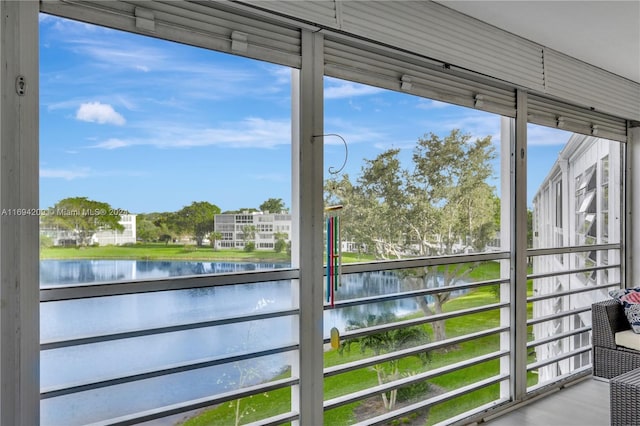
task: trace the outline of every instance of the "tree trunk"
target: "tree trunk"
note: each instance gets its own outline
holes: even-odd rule
[[[390,397],[389,410],[392,410],[395,406],[397,399],[397,395],[398,389],[393,389],[395,390],[390,391]]]
[[[235,412],[235,426],[239,426],[240,422],[240,417],[241,419],[240,412],[240,404],[241,400],[239,399],[238,399],[234,402],[236,403]]]
[[[426,316],[429,316],[442,313],[442,304],[437,295],[434,299],[434,309],[431,309],[428,304],[424,297],[418,297],[418,303],[421,309]],[[445,322],[441,320],[439,321],[435,321],[431,323],[434,335],[434,341],[441,341],[446,339]]]
[[[379,385],[381,385],[384,383],[381,371],[381,367],[379,366],[374,367],[374,368],[377,374],[377,377]],[[385,409],[389,410],[390,409],[389,402],[385,391],[381,395]]]

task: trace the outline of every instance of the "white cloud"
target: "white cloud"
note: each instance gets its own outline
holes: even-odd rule
[[[325,99],[338,99],[351,97],[372,95],[382,93],[383,89],[356,83],[349,82],[331,78],[327,78],[327,87],[325,87],[324,94]]]
[[[230,123],[217,128],[197,128],[189,124],[168,126],[164,123],[150,122],[139,128],[144,135],[135,138],[127,139],[118,139],[112,138],[91,146],[92,148],[111,149],[145,145],[160,148],[182,148],[212,146],[221,146],[231,148],[273,148],[280,145],[287,145],[291,143],[291,128],[289,120],[278,121],[251,117],[238,122]]]
[[[499,116],[482,112],[473,111],[464,115],[432,121],[425,123],[425,128],[437,134],[447,134],[453,129],[459,129],[465,134],[471,134],[474,141],[477,138],[483,138],[489,135],[494,143],[499,143],[501,136],[501,121]],[[529,146],[561,146],[566,144],[571,134],[570,132],[543,126],[529,124],[527,128],[527,138]]]
[[[262,181],[264,180],[274,182],[288,182],[290,179],[290,177],[282,174],[274,173],[270,173],[268,174],[257,174],[251,175],[251,178],[255,180]]]
[[[135,101],[131,100],[129,96],[119,94],[115,96],[116,103],[117,102],[118,103],[128,110],[137,110],[138,108],[137,104]]]
[[[126,122],[125,118],[115,110],[111,105],[98,102],[90,102],[81,104],[76,113],[76,119],[88,122],[95,122],[101,124],[105,124],[124,125]]]
[[[40,169],[40,177],[43,178],[62,179],[70,181],[71,180],[86,178],[102,177],[130,176],[134,177],[146,175],[148,173],[138,170],[113,170],[99,171],[93,170],[88,167],[81,167],[77,168],[65,169],[43,168]]]
[[[90,168],[68,169],[44,169],[40,168],[40,178],[57,178],[67,180],[72,180],[80,178],[87,178],[90,174]]]
[[[388,139],[387,131],[376,129],[374,125],[356,125],[348,120],[342,118],[330,117],[325,118],[325,127],[327,130],[326,134],[338,134],[350,145],[356,143],[366,143],[370,144]],[[341,145],[344,143],[336,137],[324,136],[324,145]]]
[[[98,65],[108,66],[112,69],[131,69],[146,73],[155,69],[161,69],[168,64],[172,63],[164,51],[139,44],[128,43],[126,48],[124,48],[116,42],[111,42],[102,38],[98,39],[83,38],[69,41],[73,50],[82,55],[92,59]]]
[[[422,109],[428,110],[435,109],[441,109],[449,107],[451,105],[444,102],[436,101],[437,100],[423,99],[421,98],[417,104],[417,108]]]
[[[565,130],[556,129],[537,125],[529,125],[527,128],[527,135],[528,145],[533,146],[562,146],[566,144],[572,134],[572,133]]]
[[[47,109],[48,111],[52,111],[62,109],[70,109],[75,108],[83,101],[76,99],[70,99],[72,100],[60,101],[56,102],[47,104]],[[45,104],[45,102],[41,102],[41,104]]]
[[[267,70],[275,79],[275,84],[282,85],[291,85],[291,71],[288,67],[274,66],[270,66]]]
[[[92,147],[97,148],[108,149],[108,150],[126,147],[131,145],[131,143],[120,139],[112,138],[105,141],[104,141],[92,146]]]

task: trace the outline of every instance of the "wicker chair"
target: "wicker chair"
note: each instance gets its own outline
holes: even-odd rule
[[[609,379],[640,367],[640,352],[615,345],[615,332],[631,329],[621,305],[618,301],[612,299],[592,304],[592,332],[593,354],[593,376]]]

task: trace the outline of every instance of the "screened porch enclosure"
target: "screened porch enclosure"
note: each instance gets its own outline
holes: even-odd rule
[[[580,380],[592,380],[591,303],[608,298],[608,290],[629,287],[631,222],[633,143],[638,137],[637,84],[588,65],[429,1],[392,6],[385,2],[277,2],[44,1],[3,3],[2,56],[11,57],[29,83],[27,94],[2,101],[12,111],[14,144],[3,135],[3,165],[19,164],[20,176],[16,184],[6,166],[0,169],[3,188],[3,204],[37,208],[49,183],[38,158],[51,170],[58,166],[51,155],[65,135],[73,139],[73,130],[54,127],[49,117],[69,103],[106,98],[79,82],[82,100],[54,97],[66,89],[53,75],[45,45],[105,47],[115,39],[123,50],[154,53],[163,72],[172,72],[177,52],[207,71],[233,65],[233,81],[226,92],[208,82],[206,72],[190,74],[194,84],[212,90],[202,128],[190,133],[176,105],[194,111],[203,108],[185,91],[163,123],[176,132],[106,140],[110,145],[91,142],[107,156],[128,149],[127,158],[159,163],[173,138],[182,144],[173,156],[219,156],[242,175],[264,176],[249,155],[275,162],[286,177],[269,186],[259,177],[245,184],[263,195],[276,188],[290,198],[290,246],[282,262],[254,260],[242,271],[236,259],[201,261],[200,272],[189,269],[160,279],[98,272],[99,264],[79,267],[54,284],[42,284],[38,218],[3,215],[2,291],[15,310],[1,318],[3,330],[21,330],[16,340],[3,331],[1,379],[14,384],[2,389],[2,424],[149,424],[182,420],[212,424],[463,424],[491,419],[506,410]],[[581,68],[587,80],[607,79],[608,91],[584,92],[578,82],[569,96],[564,86],[550,84],[564,66]],[[128,85],[106,89],[122,96],[143,85],[150,94],[176,99],[152,78],[154,70],[142,70],[145,77],[125,76]],[[340,217],[339,269],[330,266],[328,216]],[[101,60],[79,47],[73,50],[74,66]],[[243,224],[233,248],[242,251],[251,237]],[[263,226],[254,230],[256,240],[273,238],[274,229]],[[189,178],[167,168],[167,174],[187,186]],[[68,24],[79,32],[54,34],[54,30]],[[241,178],[227,186],[242,195]],[[332,273],[339,282],[331,292],[326,285]],[[237,201],[229,210],[247,207],[252,201]],[[122,135],[137,116],[129,112]],[[223,142],[204,143],[210,133]],[[3,91],[11,76],[3,70]],[[127,174],[138,166],[122,163]],[[58,120],[79,119],[70,112]],[[126,267],[140,272],[141,262]],[[139,107],[140,119],[151,112]],[[86,79],[101,77],[95,69]]]

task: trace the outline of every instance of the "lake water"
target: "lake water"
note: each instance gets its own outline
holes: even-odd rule
[[[44,351],[41,355],[41,387],[43,391],[54,390],[58,387],[124,376],[201,361],[206,362],[215,358],[284,346],[295,343],[293,332],[297,318],[278,318],[187,330]],[[47,303],[41,303],[41,338],[43,342],[198,322],[293,308],[291,284],[288,280],[201,289],[172,291]],[[268,380],[290,365],[291,352],[223,365],[218,365],[42,400],[42,425],[67,425],[84,424],[203,397]],[[261,270],[289,267],[285,264],[264,263],[144,261],[124,260],[42,260],[41,265],[41,286],[157,278],[186,275]],[[394,293],[402,290],[402,283],[393,272],[372,272],[343,277],[343,285],[336,294],[337,300]],[[351,321],[360,321],[370,314],[394,313],[401,315],[418,310],[414,298],[334,310],[324,313],[325,338],[334,325],[343,332]]]

